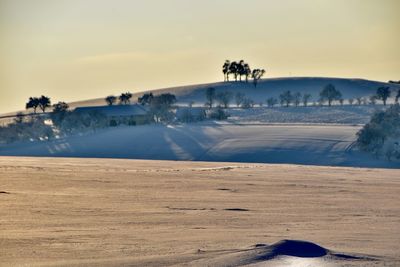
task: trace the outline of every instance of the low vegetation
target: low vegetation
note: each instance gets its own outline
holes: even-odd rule
[[[374,114],[371,119],[357,134],[357,145],[360,149],[360,150],[372,153],[377,157],[385,157],[389,160],[395,159],[400,161],[400,108],[399,104],[391,105],[386,111],[379,111]]]

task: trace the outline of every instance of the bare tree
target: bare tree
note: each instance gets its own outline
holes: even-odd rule
[[[229,103],[231,102],[232,98],[232,93],[228,91],[223,91],[225,92],[221,92],[216,95],[216,98],[218,101],[225,109],[229,107]]]
[[[250,77],[252,72],[250,67],[249,64],[245,63],[244,66],[244,73],[246,81],[247,82],[248,82],[248,78]]]
[[[376,94],[377,98],[383,101],[384,106],[386,106],[386,102],[387,100],[390,96],[391,92],[390,93],[390,88],[388,87],[379,87],[377,90]]]
[[[293,100],[293,95],[292,97],[291,91],[285,91],[284,93],[280,94],[280,101],[282,106],[285,105],[287,107],[289,107],[290,104]]]
[[[307,93],[304,93],[303,96],[302,101],[304,106],[307,107],[308,105],[308,103],[311,98],[311,94]]]
[[[265,73],[265,70],[263,69],[254,69],[252,72],[251,76],[253,79],[253,83],[256,88],[258,81],[262,78]]]
[[[369,97],[369,101],[371,105],[376,105],[377,98],[376,95],[373,95]]]
[[[215,88],[214,88],[211,87],[206,89],[206,106],[207,106],[211,109],[213,106],[215,99],[216,95]]]
[[[331,105],[334,100],[339,100],[342,96],[342,94],[336,89],[334,85],[330,84],[329,84],[324,87],[324,88],[320,93],[320,98],[322,102],[328,101],[328,106],[332,106]]]
[[[243,93],[239,92],[237,93],[236,93],[235,97],[235,101],[238,108],[241,104],[242,104],[245,98],[245,95]]]
[[[274,105],[276,105],[278,101],[277,100],[276,98],[272,97],[271,97],[266,100],[268,108],[269,107],[274,107]]]
[[[301,101],[301,93],[299,92],[297,92],[293,94],[293,101],[296,107],[298,107]]]

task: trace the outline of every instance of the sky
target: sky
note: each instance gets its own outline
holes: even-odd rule
[[[296,76],[312,76],[362,78],[381,81],[400,80],[400,1],[394,0],[181,0],[0,0],[0,113],[23,109],[29,96],[48,95],[53,102],[82,100],[102,97],[127,91],[134,92],[183,85],[214,82],[223,80],[221,67],[225,59],[236,60],[244,59],[252,67],[266,69],[266,78]]]

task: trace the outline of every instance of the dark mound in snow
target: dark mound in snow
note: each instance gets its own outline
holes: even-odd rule
[[[357,266],[361,263],[377,260],[377,259],[369,256],[361,255],[353,255],[333,252],[323,247],[311,242],[299,240],[283,240],[271,245],[261,244],[257,244],[250,249],[240,250],[233,252],[229,252],[214,258],[203,259],[203,260],[192,262],[195,265],[218,266],[243,266],[271,260],[283,260],[284,263],[284,257],[315,258],[323,258],[321,262],[326,262],[330,261],[338,263],[344,261],[350,266],[353,261]]]
[[[327,255],[329,251],[326,249],[316,244],[309,242],[305,241],[293,240],[283,240],[270,246],[272,251],[271,256],[277,256],[282,255],[300,257],[321,257]]]

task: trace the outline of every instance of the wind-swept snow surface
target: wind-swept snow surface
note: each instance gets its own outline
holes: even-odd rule
[[[41,158],[0,157],[0,252],[0,266],[221,266],[342,266],[355,267],[400,266],[400,244],[399,240],[400,216],[400,170],[283,165],[203,162],[184,162],[107,159]]]
[[[0,148],[0,155],[29,156],[121,158],[145,159],[181,160],[234,162],[287,163],[313,165],[349,166],[370,167],[400,167],[398,163],[387,162],[350,150],[361,126],[339,125],[278,125],[258,124],[250,125],[222,123],[209,123],[207,124],[192,124],[172,126],[158,126],[152,125],[136,127],[128,127],[112,128],[81,136],[75,136],[59,140],[31,143],[22,143],[5,146]]]

